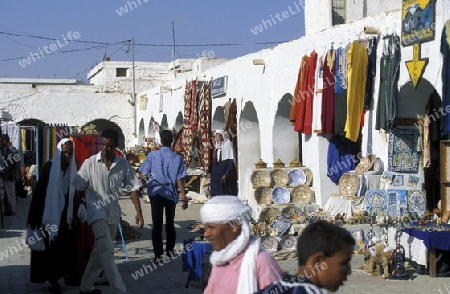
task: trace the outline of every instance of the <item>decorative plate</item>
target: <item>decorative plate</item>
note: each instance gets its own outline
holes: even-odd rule
[[[302,215],[302,210],[298,207],[294,205],[289,205],[282,209],[281,214],[283,216],[289,218],[291,218],[295,216],[299,216]]]
[[[257,187],[259,188],[255,189],[254,194],[255,200],[256,200],[258,205],[266,204],[270,204],[272,203],[271,196],[271,192],[270,188],[264,187]]]
[[[294,187],[300,185],[302,185],[306,183],[306,175],[304,171],[300,169],[293,169],[288,172],[289,182],[288,180],[288,185]]]
[[[251,177],[251,181],[253,185],[253,186],[260,187],[269,187],[271,183],[271,179],[270,174],[266,171],[260,170],[256,170],[258,171],[254,171]]]
[[[339,191],[341,195],[346,195],[351,196],[356,195],[360,185],[360,180],[358,176],[354,174],[348,173],[344,173],[341,177],[339,181]]]
[[[268,207],[270,208],[267,208],[262,211],[261,212],[259,218],[260,221],[269,221],[281,215],[279,210],[278,209],[273,207]]]
[[[272,182],[273,186],[286,186],[288,182],[289,179],[288,176],[285,171],[284,171],[280,169],[275,169],[277,170],[273,170],[270,174],[272,179]]]
[[[278,241],[276,237],[271,236],[261,237],[261,248],[268,251],[277,251],[278,247]]]
[[[306,181],[305,185],[310,186],[311,186],[311,184],[313,179],[313,175],[312,170],[306,167],[304,168],[302,168],[302,169],[306,176]]]
[[[297,237],[292,235],[287,235],[283,237],[282,236],[280,243],[281,250],[282,249],[296,249],[297,245]]]
[[[313,199],[313,192],[308,186],[304,185],[300,185],[292,189],[292,202],[295,203],[311,203]]]
[[[426,207],[426,202],[425,191],[415,190],[409,190],[407,195],[408,207],[409,212],[414,212],[421,216],[425,213]]]
[[[283,187],[274,187],[274,188],[271,193],[271,198],[274,203],[277,204],[289,203],[290,201],[290,195],[289,190]]]

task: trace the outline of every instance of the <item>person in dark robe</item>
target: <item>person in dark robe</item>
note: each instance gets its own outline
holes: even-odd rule
[[[56,153],[53,159],[43,165],[42,172],[33,195],[28,214],[28,218],[27,225],[33,229],[38,228],[45,233],[44,238],[46,246],[44,251],[39,251],[31,250],[30,271],[30,280],[34,283],[43,283],[50,282],[49,293],[61,293],[62,289],[58,282],[59,279],[70,275],[75,268],[76,256],[76,235],[75,230],[72,226],[74,217],[73,208],[73,200],[75,189],[71,184],[77,172],[75,161],[73,158],[73,142],[68,139],[63,139],[58,143]],[[45,230],[46,227],[58,229]]]
[[[228,138],[228,134],[222,130],[216,130],[215,135],[215,150],[211,168],[211,196],[222,195],[232,195],[237,196],[237,177],[233,144]]]

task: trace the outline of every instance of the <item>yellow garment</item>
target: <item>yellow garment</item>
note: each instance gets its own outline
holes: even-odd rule
[[[364,100],[366,76],[366,68],[368,61],[368,54],[365,46],[357,41],[353,41],[348,52],[348,77],[347,100],[347,117],[344,130],[345,132],[345,137],[354,142],[356,142],[358,138],[360,129],[362,112],[363,108]]]
[[[20,129],[21,137],[21,141],[22,149],[23,151],[27,150],[26,145],[26,130],[24,129]]]

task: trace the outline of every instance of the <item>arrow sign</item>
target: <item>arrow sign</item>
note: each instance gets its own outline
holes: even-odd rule
[[[421,45],[422,44],[418,43],[413,45],[413,60],[407,61],[405,63],[407,67],[410,77],[411,80],[415,89],[417,86],[422,76],[426,66],[429,60],[430,59],[426,58],[421,59],[420,57],[421,53]]]

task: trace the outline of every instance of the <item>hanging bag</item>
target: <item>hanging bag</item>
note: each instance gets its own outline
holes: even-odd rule
[[[30,225],[29,224],[27,228],[26,239],[26,243],[31,250],[38,251],[44,251],[45,249],[45,242],[44,237],[41,230],[38,228],[32,229]]]

